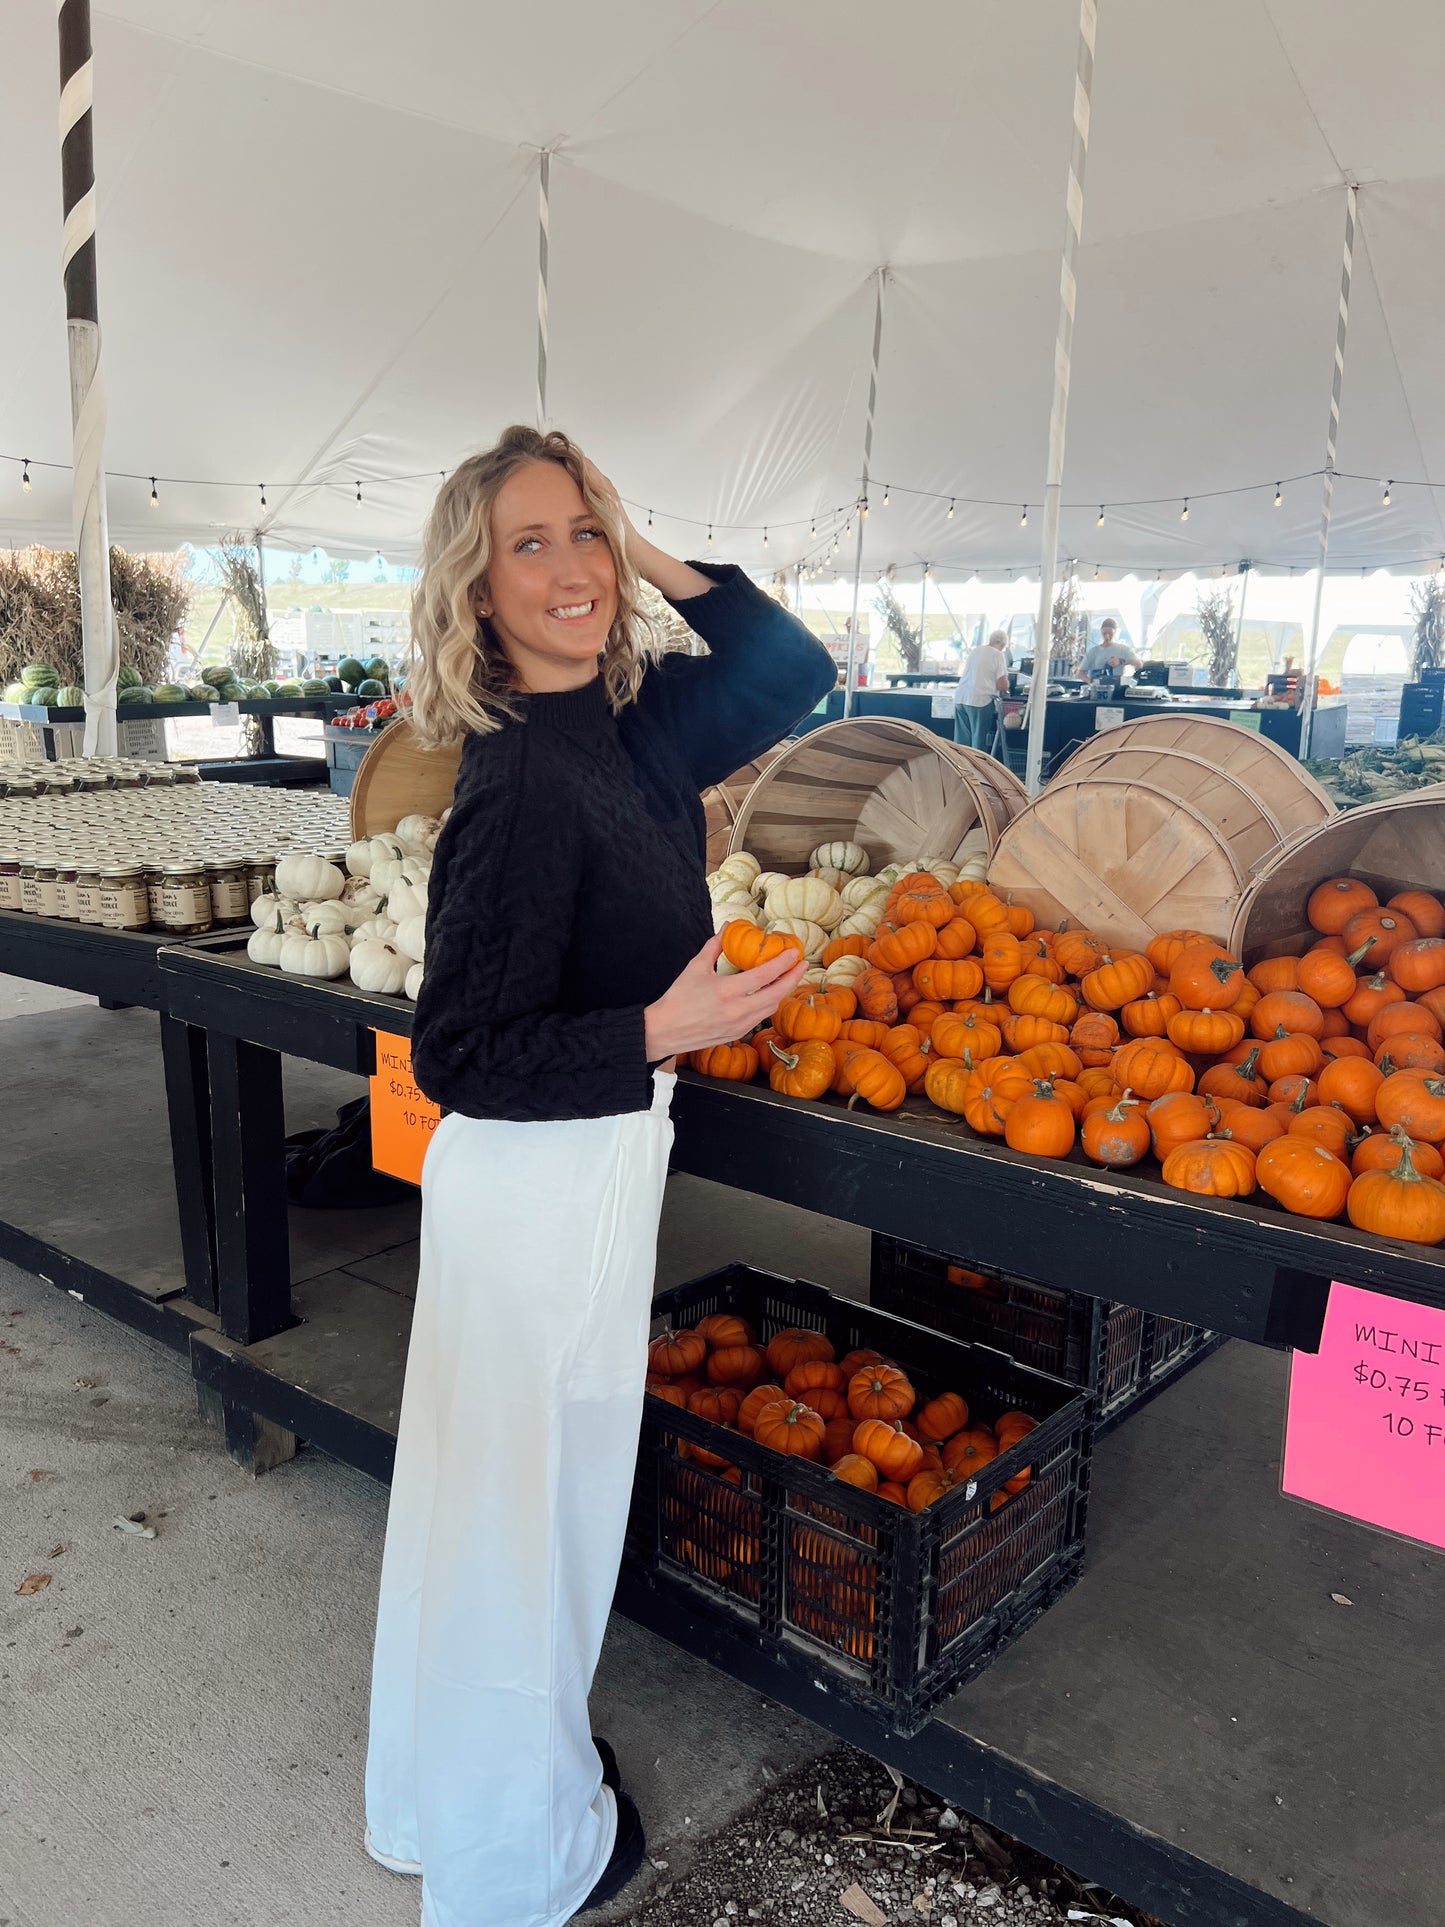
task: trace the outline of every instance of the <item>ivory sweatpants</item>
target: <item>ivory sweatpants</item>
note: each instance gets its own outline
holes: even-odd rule
[[[595,1120],[513,1123],[448,1116],[439,1124],[423,1166],[420,1264],[382,1566],[371,1690],[365,1817],[376,1849],[423,1866],[421,1927],[561,1927],[588,1895],[612,1853],[617,1813],[590,1736],[587,1702],[619,1567],[641,1420],[658,1223],[673,1131],[668,1111],[675,1077],[657,1072],[652,1110]]]

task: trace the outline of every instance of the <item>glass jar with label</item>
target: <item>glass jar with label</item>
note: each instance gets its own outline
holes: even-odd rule
[[[202,780],[199,772],[194,766],[186,765],[180,765],[173,768],[173,781],[175,786],[180,787],[198,785]]]
[[[249,923],[250,897],[247,871],[243,859],[231,855],[208,859],[204,867],[209,888],[212,920],[216,926],[235,926]]]
[[[33,867],[34,897],[34,910],[42,916],[57,917],[59,907],[57,866],[53,856],[48,855],[37,859]]]
[[[38,862],[32,855],[22,858],[20,869],[21,889],[21,909],[28,914],[39,914],[40,906],[39,884],[37,880]]]
[[[21,865],[18,853],[12,850],[0,853],[0,910],[18,911],[22,909]]]
[[[76,895],[77,863],[70,859],[60,859],[57,864],[57,878],[56,882],[57,904],[56,915],[63,920],[78,921],[78,909]]]
[[[101,925],[109,930],[144,931],[150,926],[147,874],[141,864],[129,863],[103,866],[99,873],[99,900]]]
[[[100,925],[102,921],[100,896],[101,890],[100,872],[94,859],[78,865],[74,886],[74,896],[77,920],[85,925]]]
[[[274,894],[276,864],[278,859],[274,856],[248,855],[245,860],[249,903],[254,903],[260,896]]]
[[[211,928],[213,920],[211,891],[205,866],[201,858],[189,857],[169,858],[153,875],[150,896],[152,922],[159,928],[175,936],[200,935]]]

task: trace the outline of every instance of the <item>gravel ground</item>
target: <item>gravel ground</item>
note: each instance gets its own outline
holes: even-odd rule
[[[939,1803],[936,1797],[851,1748],[840,1748],[777,1783],[736,1824],[697,1850],[684,1877],[672,1882],[665,1849],[653,1848],[654,1887],[636,1910],[612,1916],[626,1927],[807,1927],[845,1927],[851,1918],[867,1927],[1041,1927],[1067,1922],[1096,1927],[1166,1927],[1155,1917],[1125,1905],[1009,1838]]]

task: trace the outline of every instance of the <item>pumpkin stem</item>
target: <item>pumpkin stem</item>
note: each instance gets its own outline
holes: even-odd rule
[[[795,1070],[798,1066],[800,1059],[798,1055],[779,1048],[777,1041],[769,1038],[769,1048],[778,1059],[784,1063],[789,1070]]]
[[[1384,1076],[1388,1078],[1396,1073],[1397,1068],[1392,1057],[1387,1051],[1380,1058],[1378,1066]]]
[[[1413,1154],[1414,1150],[1413,1144],[1407,1144],[1401,1151],[1399,1161],[1391,1173],[1392,1178],[1405,1182],[1424,1182],[1422,1175],[1415,1166]]]
[[[1376,939],[1372,936],[1367,938],[1356,950],[1348,955],[1345,959],[1352,969],[1356,969],[1374,943]]]
[[[1236,1074],[1246,1081],[1253,1083],[1257,1076],[1257,1067],[1262,1046],[1256,1043],[1248,1053],[1247,1057],[1234,1067]]]
[[[1105,1114],[1108,1121],[1118,1124],[1126,1120],[1128,1108],[1137,1106],[1140,1101],[1126,1088],[1122,1095]]]

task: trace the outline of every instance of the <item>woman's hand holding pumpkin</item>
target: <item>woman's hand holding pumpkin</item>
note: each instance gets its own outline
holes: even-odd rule
[[[716,936],[700,951],[658,1001],[645,1010],[646,1055],[651,1063],[675,1054],[733,1042],[768,1021],[783,999],[798,988],[807,966],[802,956],[791,950],[753,968],[724,977],[715,973],[722,946],[721,936]]]

